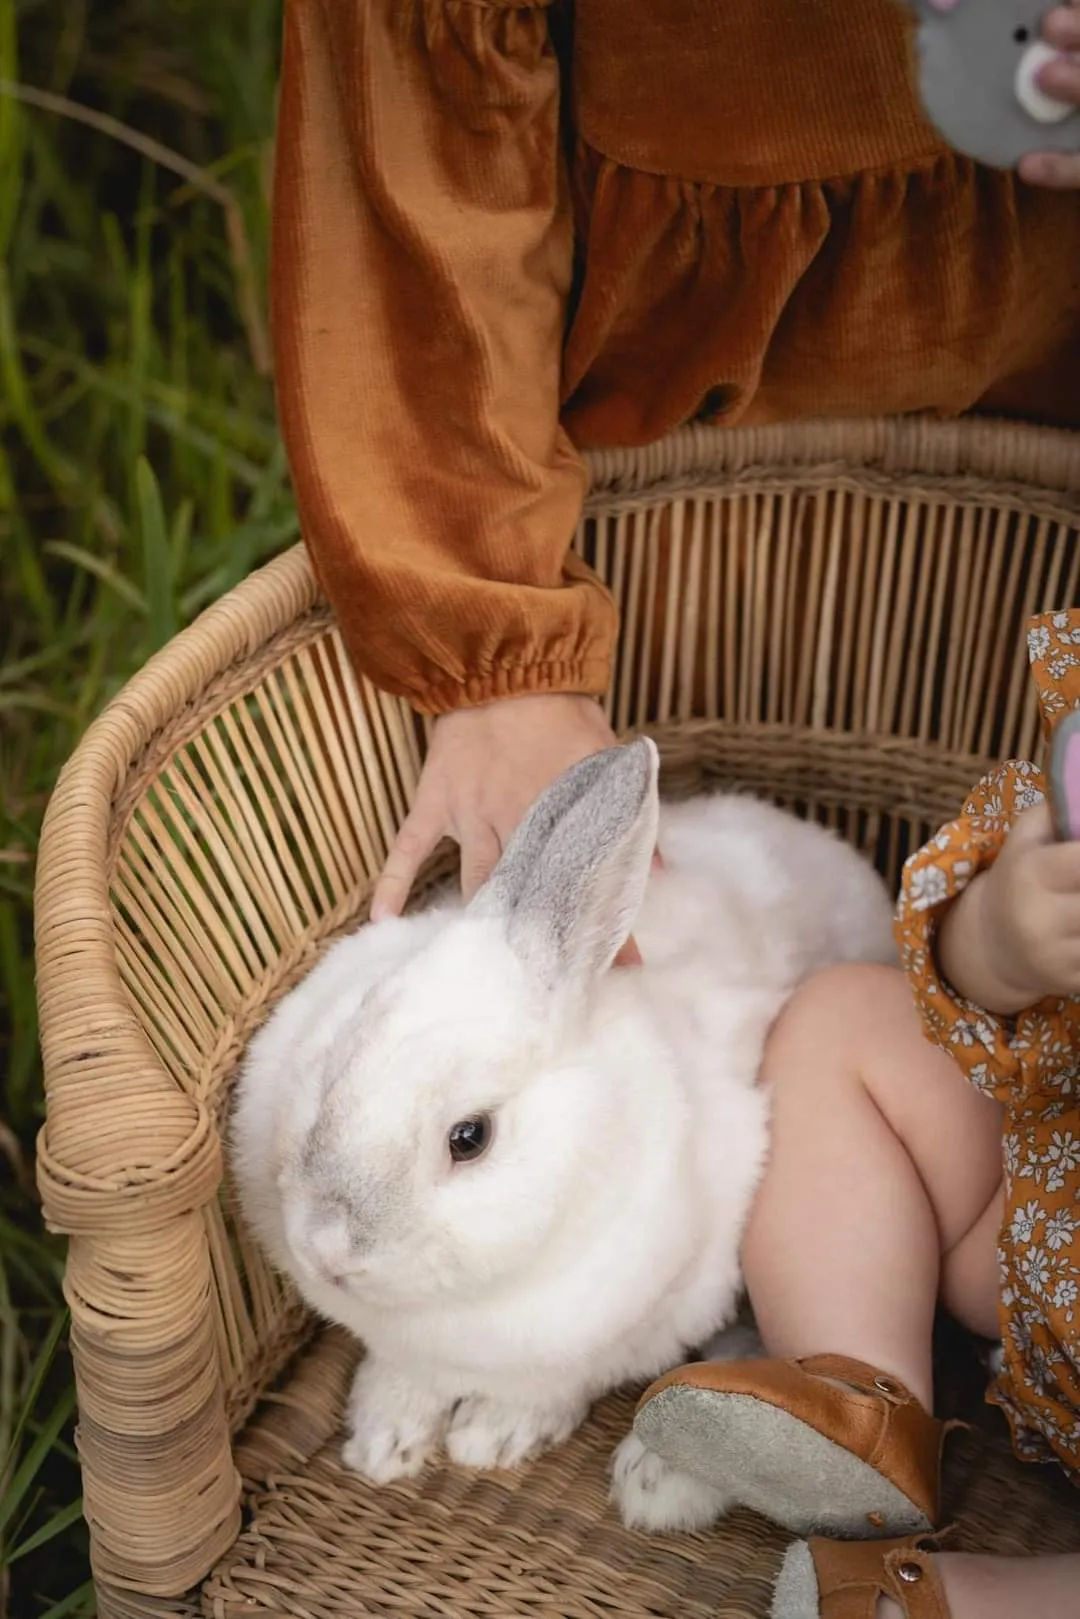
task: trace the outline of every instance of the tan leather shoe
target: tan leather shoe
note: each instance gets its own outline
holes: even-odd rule
[[[789,1548],[774,1588],[770,1619],[875,1619],[879,1598],[886,1595],[898,1604],[906,1619],[951,1619],[944,1590],[925,1540],[917,1537],[877,1542],[798,1541]]]
[[[836,1356],[820,1356],[798,1361],[699,1362],[679,1368],[650,1386],[639,1403],[633,1429],[643,1444],[674,1469],[706,1483],[732,1502],[749,1508],[802,1536],[824,1533],[842,1538],[867,1538],[924,1533],[935,1528],[939,1511],[940,1460],[944,1436],[953,1425],[935,1421],[901,1383],[862,1363]]]

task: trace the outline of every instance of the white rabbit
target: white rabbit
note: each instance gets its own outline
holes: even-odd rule
[[[570,1436],[595,1398],[619,1384],[656,1377],[734,1318],[740,1292],[739,1239],[767,1146],[767,1097],[755,1084],[766,1031],[795,984],[813,969],[844,959],[893,960],[890,905],[883,884],[863,860],[833,835],[748,797],[720,796],[659,808],[655,745],[642,740],[587,758],[545,791],[510,842],[493,876],[469,906],[449,901],[421,915],[364,928],[336,945],[255,1036],[240,1074],[233,1126],[234,1167],[246,1219],[316,1312],[353,1330],[367,1348],[350,1396],[345,1462],[377,1483],[416,1473],[441,1443],[457,1464],[508,1467]],[[691,1481],[667,1477],[631,1438],[620,1449],[615,1485],[627,1520],[662,1527],[704,1521],[721,1507]],[[632,929],[645,966],[608,971]],[[649,872],[658,839],[664,866]]]

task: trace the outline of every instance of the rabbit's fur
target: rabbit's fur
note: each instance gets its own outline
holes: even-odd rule
[[[767,1097],[755,1082],[767,1029],[796,983],[814,969],[845,959],[893,960],[890,901],[873,870],[836,837],[748,797],[720,796],[659,808],[656,747],[644,740],[585,759],[540,797],[477,899],[366,927],[336,945],[255,1036],[240,1074],[233,1126],[233,1165],[245,1215],[256,1236],[317,1312],[353,1330],[367,1348],[350,1397],[345,1462],[376,1482],[416,1473],[441,1442],[457,1464],[507,1467],[569,1436],[599,1394],[662,1373],[734,1318],[740,1290],[738,1242],[767,1148]],[[627,1518],[657,1526],[709,1516],[698,1486],[670,1480],[666,1500],[630,1440],[616,1472]],[[493,1122],[490,1147],[473,1162],[452,1162],[447,1137],[455,1123],[482,1114]],[[608,971],[631,929],[642,948],[643,968]],[[657,840],[665,864],[649,872]]]

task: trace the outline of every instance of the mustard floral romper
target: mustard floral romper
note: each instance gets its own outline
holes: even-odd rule
[[[1008,1417],[1017,1454],[1025,1460],[1057,1459],[1080,1484],[1080,999],[1050,999],[1010,1020],[993,1015],[957,996],[936,972],[933,947],[935,927],[942,908],[998,856],[1014,816],[1043,798],[1043,776],[1031,762],[1010,762],[978,785],[960,816],[907,862],[898,913],[898,932],[904,961],[929,1038],[953,1056],[974,1085],[1004,1105],[1006,1116],[1003,1152],[1006,1205],[999,1247],[1004,1365],[988,1396]],[[1047,731],[1064,712],[1080,705],[1080,610],[1045,614],[1032,622],[1028,639],[1030,659]]]

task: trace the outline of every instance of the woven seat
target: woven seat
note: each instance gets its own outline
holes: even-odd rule
[[[442,1466],[409,1483],[373,1490],[339,1466],[337,1432],[356,1345],[312,1321],[289,1286],[269,1270],[236,1220],[222,1141],[230,1082],[249,1034],[333,939],[363,918],[371,884],[417,783],[426,729],[403,705],[353,678],[303,552],[295,549],[252,577],[149,663],[90,730],[57,784],[41,840],[37,903],[38,976],[47,1094],[38,1170],[49,1224],[70,1237],[67,1283],[79,1401],[78,1439],[101,1615],[120,1616],[523,1616],[759,1619],[783,1536],[744,1514],[707,1535],[657,1538],[623,1532],[606,1499],[606,1459],[628,1423],[633,1391],[610,1397],[568,1445],[514,1474],[473,1475]],[[625,626],[608,712],[619,731],[648,728],[661,744],[664,791],[680,796],[719,784],[750,787],[842,829],[895,879],[905,854],[951,813],[985,767],[1002,755],[1037,756],[1041,740],[1022,642],[1029,614],[1080,600],[1080,446],[1069,436],[997,425],[900,422],[726,432],[696,428],[648,451],[597,454],[577,547],[611,583]],[[992,1417],[954,1448],[948,1490],[963,1544],[1006,1550],[1080,1549],[1075,1498],[1051,1470],[1020,1468]],[[445,850],[426,872],[426,886],[452,868]]]

